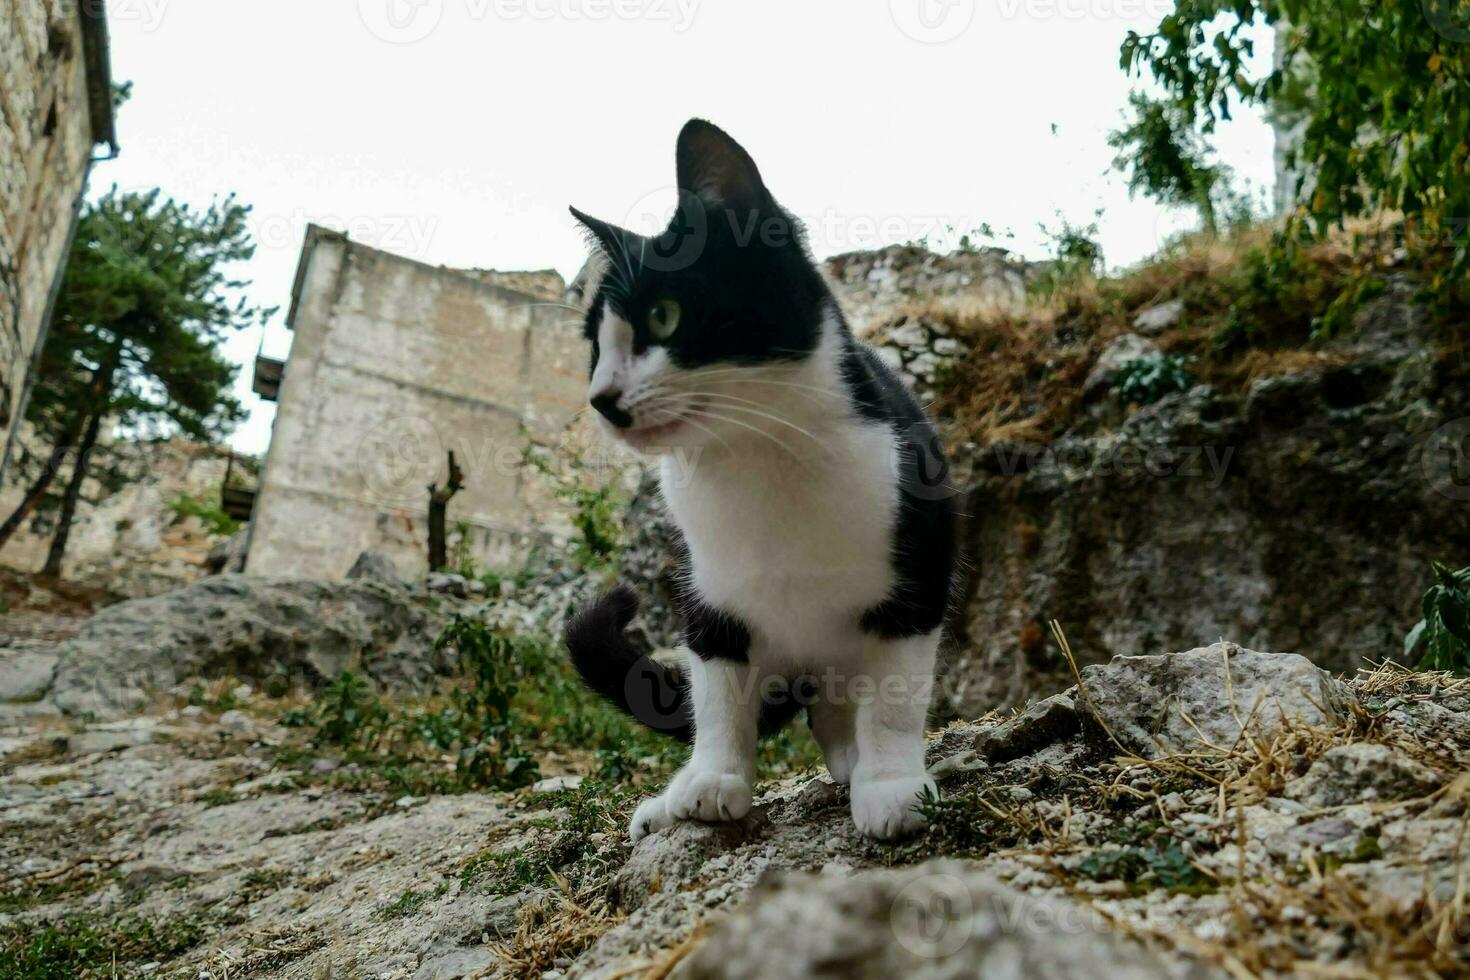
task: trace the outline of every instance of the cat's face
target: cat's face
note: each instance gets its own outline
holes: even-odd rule
[[[798,224],[771,198],[751,157],[725,133],[707,122],[691,121],[680,135],[677,152],[680,204],[667,230],[655,237],[641,236],[573,210],[605,258],[607,270],[589,310],[585,328],[592,352],[588,398],[606,431],[639,451],[654,453],[767,434],[793,393],[791,376],[812,354],[820,340],[826,289],[806,250]]]

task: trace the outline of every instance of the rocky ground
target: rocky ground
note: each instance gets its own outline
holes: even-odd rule
[[[298,703],[224,681],[180,685],[146,712],[94,724],[56,715],[11,720],[0,740],[0,976],[300,977],[304,978],[898,976],[1449,976],[1469,971],[1470,681],[1386,667],[1338,681],[1297,656],[1255,653],[1223,644],[1179,655],[1123,658],[1081,670],[1081,685],[1015,715],[954,724],[932,736],[929,760],[943,791],[925,836],[894,848],[857,838],[846,812],[845,792],[817,769],[766,784],[756,811],[742,826],[681,825],[629,848],[621,823],[644,787],[582,779],[575,756],[548,760],[537,785],[511,793],[399,795],[353,776],[357,765],[308,748],[283,720]]]

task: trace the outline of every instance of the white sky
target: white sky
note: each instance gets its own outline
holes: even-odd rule
[[[285,307],[306,223],[345,228],[356,240],[437,265],[515,269],[554,267],[569,277],[580,267],[584,247],[566,205],[637,227],[671,206],[674,136],[689,116],[704,115],[732,133],[753,153],[777,198],[806,220],[817,256],[925,237],[944,243],[944,227],[1013,229],[1015,250],[1036,258],[1045,254],[1038,221],[1056,225],[1057,212],[1084,226],[1101,207],[1101,237],[1110,266],[1136,262],[1190,219],[1129,198],[1105,138],[1120,122],[1131,83],[1118,68],[1119,45],[1129,28],[1147,31],[1173,6],[1161,0],[108,0],[114,79],[135,82],[133,99],[118,116],[122,157],[95,170],[92,190],[159,188],[197,205],[231,190],[254,207],[259,253],[243,272],[256,302]],[[1261,189],[1272,185],[1271,131],[1256,118],[1226,126],[1216,144],[1240,177]],[[262,339],[259,330],[231,339],[227,354],[242,365],[238,389],[252,416],[231,441],[243,451],[265,450],[274,408],[249,392],[251,364]],[[276,357],[290,351],[282,313],[265,330],[264,349]]]

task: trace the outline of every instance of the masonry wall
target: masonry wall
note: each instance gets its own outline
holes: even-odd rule
[[[586,356],[576,316],[536,298],[451,270],[422,265],[313,230],[302,260],[292,323],[295,337],[280,391],[278,411],[252,523],[248,572],[274,576],[339,577],[366,548],[383,551],[407,577],[427,571],[427,486],[444,480],[446,452],[453,449],[465,475],[465,487],[450,505],[450,523],[467,523],[469,554],[483,565],[503,567],[517,562],[542,527],[539,500],[546,492],[522,463],[528,439],[554,440],[583,405]]]
[[[0,0],[5,12],[0,37],[0,454],[4,451],[21,411],[25,381],[39,338],[53,284],[66,255],[75,205],[84,185],[92,143],[84,49],[76,0]]]

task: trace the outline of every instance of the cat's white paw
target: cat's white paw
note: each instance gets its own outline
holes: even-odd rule
[[[674,819],[710,822],[725,822],[741,820],[749,813],[752,805],[752,789],[749,781],[741,775],[714,771],[698,771],[686,770],[677,776],[667,791],[668,810]]]
[[[666,797],[661,795],[644,800],[637,808],[630,823],[629,834],[631,841],[635,844],[645,837],[666,829],[673,824],[674,819],[669,812]]]
[[[851,811],[854,822],[859,832],[868,837],[880,840],[895,840],[918,833],[926,826],[927,820],[915,807],[924,794],[936,792],[933,779],[925,776],[897,777],[854,782],[851,792]]]

